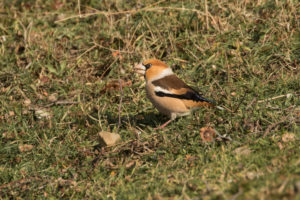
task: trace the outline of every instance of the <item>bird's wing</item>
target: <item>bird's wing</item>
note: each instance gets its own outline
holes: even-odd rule
[[[154,81],[152,83],[154,86],[155,94],[160,97],[168,97],[175,98],[183,100],[187,107],[196,107],[204,105],[214,105],[214,101],[205,98],[195,90],[186,84],[180,79],[175,75],[173,74]]]

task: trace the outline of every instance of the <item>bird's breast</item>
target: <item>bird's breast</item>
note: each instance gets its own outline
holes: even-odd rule
[[[157,108],[157,110],[166,115],[171,116],[172,112],[173,113],[177,115],[181,115],[189,112],[190,110],[185,106],[184,102],[180,99],[168,97],[160,97],[155,94],[154,88],[155,88],[153,84],[151,83],[147,83],[146,86],[146,90],[147,96],[155,107]]]

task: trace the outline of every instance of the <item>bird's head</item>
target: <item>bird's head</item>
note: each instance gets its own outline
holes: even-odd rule
[[[146,81],[151,81],[159,79],[169,75],[173,74],[172,70],[168,65],[161,61],[157,59],[148,59],[137,65],[135,67],[136,72],[144,75]]]

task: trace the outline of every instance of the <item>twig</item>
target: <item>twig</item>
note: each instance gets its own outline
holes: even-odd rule
[[[233,112],[234,114],[236,112],[242,103],[245,99],[247,93],[245,91],[244,95],[236,108]]]
[[[119,77],[119,83],[120,93],[121,97],[120,95],[120,101],[118,111],[119,112],[118,117],[118,126],[117,131],[118,133],[121,123],[121,114],[122,104],[123,96],[123,92],[121,80]]]
[[[205,7],[206,21],[206,27],[208,31],[209,29],[209,21],[208,17],[209,17],[208,13],[208,9],[207,0],[205,0]]]
[[[220,110],[224,110],[224,109],[232,113],[233,113],[233,111],[225,106],[223,104],[221,108],[221,106],[217,106],[218,109]]]
[[[100,80],[104,77],[107,72],[111,67],[118,59],[115,59],[105,70],[102,74],[100,78],[98,79]]]
[[[66,105],[79,104],[79,102],[70,101],[64,100],[60,100],[62,101],[57,101],[53,103],[49,104],[43,107],[47,107],[45,108],[50,107],[54,105]]]
[[[79,15],[80,19],[82,17],[81,13],[81,9],[80,0],[78,0],[78,5]]]
[[[285,97],[288,98],[294,95],[291,93],[289,93],[285,95],[280,95],[275,97],[269,98],[262,100],[256,101],[259,103],[265,102],[268,101],[277,99]]]
[[[247,105],[246,110],[248,110],[253,104],[257,102],[257,100],[255,96],[252,101]]]
[[[97,47],[97,45],[95,45],[91,47],[81,54],[76,58],[77,60],[83,56],[85,54]]]
[[[268,126],[265,132],[264,133],[263,138],[267,136],[273,128],[274,128],[280,124],[286,121],[288,117],[289,116],[286,116],[283,118],[278,122],[272,124]]]

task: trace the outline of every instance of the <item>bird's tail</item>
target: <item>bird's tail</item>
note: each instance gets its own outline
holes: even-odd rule
[[[220,106],[217,106],[217,105],[216,101],[204,98],[205,97],[201,97],[202,102],[200,103],[205,106],[214,107],[220,110],[224,110],[224,108]]]

